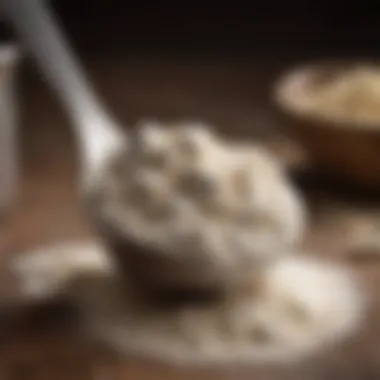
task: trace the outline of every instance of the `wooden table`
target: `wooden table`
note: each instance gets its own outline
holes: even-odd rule
[[[353,340],[322,354],[310,362],[283,369],[276,368],[215,372],[170,368],[141,360],[121,358],[104,348],[87,342],[67,321],[59,311],[43,312],[32,318],[24,316],[20,321],[13,321],[15,326],[2,336],[0,348],[0,379],[68,379],[72,380],[99,379],[164,379],[194,379],[197,375],[201,379],[317,379],[380,379],[380,309],[375,296],[371,301],[370,317],[361,334]],[[99,85],[121,121],[127,123],[132,122],[143,116],[174,117],[198,116],[217,123],[227,131],[241,136],[266,133],[275,129],[269,114],[265,113],[265,89],[279,64],[240,62],[221,64],[217,62],[195,62],[179,63],[130,60],[130,61],[115,60],[108,62],[97,62],[91,67]],[[33,75],[27,79],[22,93],[25,106],[23,129],[23,152],[24,174],[21,195],[17,206],[0,227],[0,250],[4,264],[14,254],[41,244],[92,236],[79,210],[75,187],[76,159],[74,147],[66,121],[52,97]],[[324,222],[324,212],[314,213],[319,210],[319,201],[326,197],[313,187],[307,191],[314,217],[305,245],[337,259],[342,259],[344,238]],[[376,260],[368,264],[358,263],[352,264],[368,290],[368,295],[376,295],[380,282],[380,267]]]

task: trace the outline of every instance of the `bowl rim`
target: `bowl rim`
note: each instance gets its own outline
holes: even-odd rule
[[[323,59],[316,61],[302,63],[289,68],[283,69],[281,74],[277,77],[272,87],[271,97],[276,107],[290,116],[309,123],[312,127],[340,129],[345,132],[380,132],[380,115],[378,121],[347,121],[326,117],[320,116],[297,109],[297,102],[291,102],[289,94],[291,90],[296,91],[290,86],[294,86],[295,81],[302,83],[306,82],[305,87],[309,82],[305,81],[311,78],[311,74],[320,72],[324,70],[328,71],[332,70],[336,70],[358,66],[373,66],[376,61],[380,69],[380,59],[369,58],[357,58],[355,59]]]

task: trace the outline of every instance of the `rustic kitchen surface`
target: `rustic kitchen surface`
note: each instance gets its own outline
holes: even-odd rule
[[[70,313],[57,305],[38,310],[31,310],[4,322],[0,352],[0,379],[190,379],[198,376],[202,379],[225,378],[244,379],[248,378],[263,379],[377,379],[380,375],[379,352],[380,336],[380,309],[376,295],[380,280],[380,244],[374,222],[380,225],[380,205],[373,201],[362,202],[362,196],[347,195],[310,175],[306,179],[295,179],[310,203],[312,224],[304,245],[324,255],[349,262],[366,289],[370,300],[370,316],[358,337],[324,353],[310,362],[287,368],[236,370],[218,372],[172,368],[138,359],[124,359],[106,349],[86,341],[72,324]],[[282,132],[273,114],[268,99],[268,88],[283,66],[292,63],[277,59],[226,60],[222,59],[119,58],[97,59],[85,57],[90,73],[111,109],[123,124],[132,125],[141,117],[155,117],[165,119],[198,118],[213,123],[234,138],[258,138],[266,141]],[[49,91],[31,67],[23,67],[20,91],[22,110],[20,145],[22,172],[19,198],[10,213],[2,218],[0,229],[0,250],[4,269],[9,258],[21,252],[45,244],[92,237],[91,233],[82,215],[76,191],[77,162],[75,147],[68,122]],[[283,149],[277,149],[279,155],[285,154]]]

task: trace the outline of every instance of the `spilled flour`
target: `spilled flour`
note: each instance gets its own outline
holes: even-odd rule
[[[191,303],[169,308],[154,306],[141,299],[133,287],[128,288],[127,281],[118,279],[117,272],[103,247],[95,243],[77,243],[43,248],[20,257],[13,263],[12,270],[18,277],[26,298],[38,300],[64,295],[68,300],[76,305],[83,315],[84,328],[90,336],[125,354],[140,355],[178,364],[205,365],[221,365],[287,362],[308,357],[321,349],[355,333],[363,318],[364,302],[358,288],[347,270],[330,263],[300,255],[286,255],[268,266],[243,289],[227,293],[223,298],[205,303]]]

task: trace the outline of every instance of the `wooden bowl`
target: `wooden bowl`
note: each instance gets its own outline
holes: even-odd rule
[[[380,189],[380,111],[378,122],[346,122],[309,115],[305,112],[300,112],[300,105],[306,93],[312,91],[314,86],[320,85],[332,78],[343,70],[359,65],[363,66],[363,62],[326,62],[312,65],[308,65],[294,69],[281,77],[274,87],[273,98],[276,112],[281,122],[294,136],[305,150],[312,164],[338,179],[342,179],[353,185],[374,189]]]

